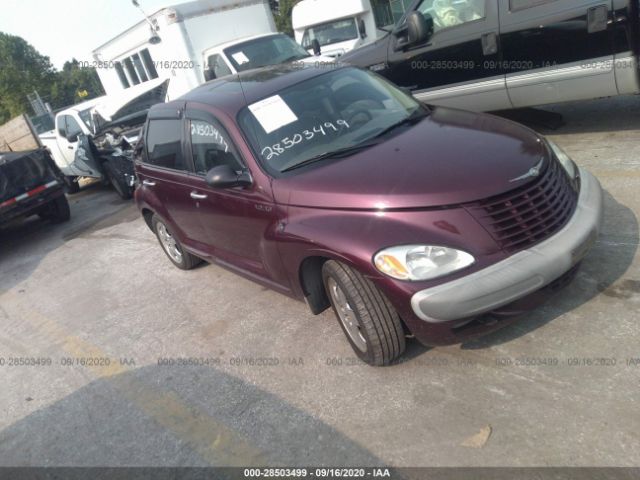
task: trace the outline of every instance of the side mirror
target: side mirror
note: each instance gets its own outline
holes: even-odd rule
[[[358,21],[358,28],[360,33],[360,37],[363,39],[367,37],[366,28],[364,21],[362,18],[359,18]]]
[[[207,172],[205,181],[211,187],[224,189],[225,188],[237,187],[239,186],[243,187],[251,185],[252,181],[250,174],[247,172],[243,172],[239,174],[228,165],[220,165],[213,168]]]
[[[216,78],[215,72],[214,72],[212,68],[209,68],[204,71],[204,77],[206,81],[210,81]]]
[[[429,15],[425,16],[420,11],[412,11],[406,16],[407,28],[407,45],[416,45],[425,42],[433,34],[433,18]]]
[[[77,142],[78,138],[78,134],[67,134],[66,136],[66,140],[70,143],[74,143]]]
[[[314,39],[311,43],[313,50],[313,52],[315,56],[320,56],[321,54],[321,48],[318,40],[316,39]]]

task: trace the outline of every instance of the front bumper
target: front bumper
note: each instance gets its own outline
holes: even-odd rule
[[[581,187],[575,212],[567,224],[556,234],[535,246],[517,253],[489,267],[453,281],[417,292],[411,297],[411,307],[416,316],[422,320],[431,324],[472,317],[495,310],[533,293],[554,281],[570,270],[586,253],[594,243],[601,225],[603,205],[601,188],[597,179],[587,171],[579,168]]]

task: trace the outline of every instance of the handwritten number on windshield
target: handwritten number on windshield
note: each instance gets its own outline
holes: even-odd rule
[[[269,160],[275,156],[278,156],[287,150],[304,141],[308,141],[314,138],[316,134],[325,136],[332,131],[328,129],[331,129],[335,132],[341,131],[331,122],[323,122],[325,123],[314,126],[311,131],[306,129],[299,133],[294,134],[292,137],[285,137],[275,144],[262,148],[261,155],[267,160]],[[348,129],[351,126],[344,120],[340,119],[335,122],[338,126]]]

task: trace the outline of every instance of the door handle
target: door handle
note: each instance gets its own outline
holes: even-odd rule
[[[191,198],[198,200],[204,199],[208,198],[206,194],[201,194],[194,191],[193,190],[190,194]]]
[[[600,5],[600,6],[589,8],[587,14],[587,27],[588,33],[594,33],[606,30],[609,23],[608,14],[608,9],[606,5]]]
[[[481,36],[481,41],[483,53],[486,56],[496,54],[498,50],[497,36],[495,32],[490,32]]]
[[[149,180],[144,179],[142,183],[147,186],[155,186],[156,184],[157,183]]]
[[[72,145],[68,145],[68,149],[72,149],[73,151],[74,147],[73,145]]]

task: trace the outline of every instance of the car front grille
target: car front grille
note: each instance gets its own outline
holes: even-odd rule
[[[513,253],[539,243],[560,230],[567,222],[573,213],[577,202],[579,186],[577,180],[572,182],[558,161],[553,157],[548,157],[539,176],[523,186],[507,192],[466,206],[468,210],[485,229],[505,252]]]

